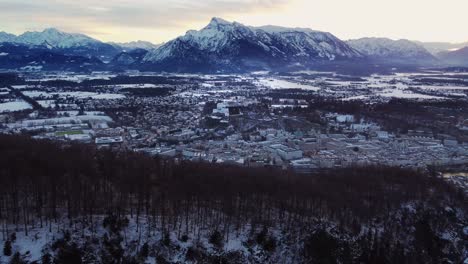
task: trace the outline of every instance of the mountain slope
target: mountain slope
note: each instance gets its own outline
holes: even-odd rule
[[[57,53],[62,53],[71,56],[98,57],[103,60],[109,60],[121,51],[121,49],[82,34],[69,33],[63,32],[53,28],[43,30],[42,32],[26,32],[18,36],[15,36],[11,34],[0,35],[0,42],[6,42],[22,44],[32,46],[45,46]]]
[[[259,167],[253,168],[196,162],[172,162],[127,150],[115,151],[103,150],[87,144],[72,144],[33,139],[25,136],[0,134],[0,196],[8,206],[2,207],[2,232],[0,243],[4,249],[0,257],[0,263],[187,263],[264,264],[345,263],[414,264],[464,263],[467,254],[468,210],[466,203],[466,190],[428,172],[385,166],[338,168],[304,174],[297,174],[279,169]]]
[[[0,42],[13,42],[16,38],[16,36],[12,34],[4,32],[0,32]]]
[[[468,42],[460,43],[437,42],[429,42],[413,41],[416,43],[422,46],[432,54],[436,56],[437,56],[438,53],[443,52],[456,50],[468,46]]]
[[[452,65],[463,66],[468,66],[468,46],[465,47],[457,50],[444,52],[437,54],[437,57],[444,62]]]
[[[141,61],[148,52],[146,49],[133,49],[133,50],[126,52],[119,53],[118,55],[114,57],[110,63],[113,65],[118,66],[128,66],[137,63],[141,62]]]
[[[425,48],[415,43],[408,40],[393,40],[385,38],[360,38],[362,39],[350,40],[346,42],[355,49],[366,56],[374,60],[382,62],[411,64],[414,63],[427,63],[435,61],[435,57],[428,52]]]
[[[139,41],[135,41],[123,43],[110,42],[109,44],[110,44],[121,49],[126,49],[124,50],[128,51],[136,49],[141,49],[150,50],[155,49],[161,46],[161,44],[156,44],[150,43],[152,42],[137,40]]]
[[[163,69],[171,71],[238,71],[258,69],[266,69],[288,65],[306,65],[316,62],[356,59],[362,57],[359,53],[331,34],[307,29],[292,29],[268,26],[259,28],[245,26],[236,22],[231,23],[219,18],[213,18],[207,26],[199,31],[188,31],[185,35],[168,42],[157,49],[150,52],[144,57],[143,61],[149,69]]]
[[[52,51],[45,45],[36,46],[12,43],[0,43],[0,68],[5,69],[26,69],[49,70],[68,70],[79,71],[103,66],[101,61],[95,58],[89,58],[81,56],[70,55],[66,55]]]
[[[53,28],[48,28],[41,32],[26,32],[18,36],[15,41],[19,43],[37,45],[41,45],[46,42],[54,47],[59,48],[69,48],[79,46],[85,46],[93,44],[100,43],[101,42],[92,38],[82,34],[66,33]]]

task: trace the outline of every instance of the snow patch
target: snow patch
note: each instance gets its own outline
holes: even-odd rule
[[[21,111],[23,110],[32,109],[32,106],[28,103],[24,101],[14,101],[10,102],[0,103],[0,113],[11,112]]]

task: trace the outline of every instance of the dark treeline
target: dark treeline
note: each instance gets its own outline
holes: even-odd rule
[[[19,77],[18,74],[12,73],[0,73],[0,85],[4,86],[13,85],[23,84],[25,82],[24,79]]]
[[[147,97],[151,97],[166,96],[175,91],[175,89],[171,88],[160,87],[158,88],[125,88],[120,90],[123,92],[129,93],[136,96]]]
[[[28,103],[33,106],[34,109],[39,110],[44,110],[44,107],[41,105],[35,100],[25,95],[20,91],[16,89],[15,89],[11,86],[7,87],[11,90],[11,93],[27,102]]]
[[[450,218],[442,215],[438,210],[448,204],[452,207],[466,209],[464,193],[440,178],[415,171],[384,167],[354,168],[326,171],[309,175],[297,175],[291,172],[265,168],[249,169],[240,167],[199,163],[176,163],[132,152],[113,152],[109,150],[98,150],[92,146],[75,144],[65,145],[49,141],[40,141],[21,136],[0,135],[0,218],[4,225],[12,224],[28,232],[28,228],[34,223],[46,226],[51,223],[65,219],[90,219],[97,215],[113,215],[119,219],[127,217],[142,217],[152,223],[150,232],[176,232],[179,236],[199,233],[201,228],[209,228],[223,236],[251,225],[262,227],[278,227],[286,231],[300,230],[307,232],[316,219],[323,219],[338,224],[342,229],[356,236],[360,234],[363,226],[377,221],[383,225],[385,232],[378,238],[372,233],[357,242],[361,249],[358,263],[397,263],[392,261],[406,260],[398,263],[419,263],[416,257],[424,259],[426,263],[437,263],[447,255],[441,251],[445,244],[433,237],[436,231],[450,226]],[[341,244],[328,235],[316,232],[304,242],[303,258],[314,263],[327,263],[328,258],[341,259],[346,263],[354,262],[356,256],[341,252]],[[404,226],[409,224],[424,225],[418,229],[422,234],[415,233],[415,245],[403,251],[404,244],[395,244]],[[390,215],[409,203],[425,212],[419,216],[397,218],[399,222]],[[460,258],[460,253],[454,252],[450,258]],[[323,262],[312,262],[319,257]],[[322,252],[322,243],[328,250]],[[375,241],[382,241],[378,248]]]
[[[33,81],[27,83],[34,85],[34,84],[46,86],[59,87],[76,87],[84,89],[96,86],[106,86],[122,84],[148,84],[165,85],[188,84],[195,80],[193,80],[181,77],[171,76],[131,76],[120,75],[107,79],[92,79],[86,80],[79,82],[64,80]]]
[[[446,79],[434,78],[419,78],[421,79],[416,79],[414,80],[423,84],[432,85],[437,84],[435,85],[446,84],[453,84],[457,85],[464,86],[468,85],[468,82],[463,80],[457,79],[450,79],[444,78]],[[464,78],[463,75],[459,75],[461,76],[455,76],[457,77]]]

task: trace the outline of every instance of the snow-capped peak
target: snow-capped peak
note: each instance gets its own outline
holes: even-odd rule
[[[12,42],[16,37],[17,36],[9,33],[4,32],[0,32],[0,42]]]
[[[40,32],[26,32],[16,38],[15,42],[23,43],[26,44],[41,45],[46,42],[55,47],[63,48],[67,48],[71,47],[88,45],[98,43],[99,41],[87,36],[82,34],[72,33],[67,33],[59,30],[55,28],[48,28]]]
[[[253,27],[251,28],[256,29],[262,30],[269,33],[277,33],[294,32],[317,33],[325,33],[323,32],[317,31],[307,28],[301,28],[295,27],[297,28],[291,28],[279,26],[269,25],[265,25],[267,26]]]
[[[228,25],[232,23],[230,22],[229,22],[221,18],[217,17],[213,17],[208,25],[208,26],[212,25],[210,26],[224,25]]]
[[[345,43],[329,33],[299,28],[287,28],[274,26],[256,27],[247,26],[237,22],[229,22],[220,18],[213,18],[208,25],[200,30],[190,30],[183,36],[168,42],[157,49],[147,54],[143,61],[149,63],[160,63],[166,60],[176,60],[174,64],[185,63],[188,56],[194,56],[193,60],[197,63],[201,62],[213,65],[220,64],[230,64],[234,61],[249,61],[258,64],[283,64],[287,63],[298,64],[307,64],[317,60],[333,60],[341,58],[346,59],[362,57],[361,55]]]
[[[52,45],[46,41],[43,42],[45,43],[41,44],[44,46],[48,49],[53,49],[54,48],[53,45]]]
[[[49,34],[63,34],[63,32],[55,28],[47,28],[43,30],[42,33]]]
[[[150,50],[155,49],[162,45],[163,44],[155,44],[148,41],[137,40],[139,41],[134,41],[123,43],[109,42],[109,44],[110,44],[117,47],[122,48],[127,51],[130,50],[137,49],[141,49]]]

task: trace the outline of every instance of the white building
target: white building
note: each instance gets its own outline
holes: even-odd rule
[[[213,114],[220,114],[225,116],[229,116],[229,109],[227,104],[223,102],[217,104],[217,108],[215,109],[213,109]]]
[[[388,139],[389,137],[389,133],[386,131],[377,131],[376,134],[377,134],[377,138],[380,139]]]
[[[339,115],[336,117],[336,121],[340,123],[349,123],[354,122],[354,116],[352,115]]]
[[[269,147],[272,152],[277,154],[282,158],[285,160],[292,160],[301,159],[303,156],[303,152],[300,150],[294,149],[284,145],[280,144],[276,144]]]
[[[95,139],[95,143],[99,145],[107,145],[111,144],[122,143],[123,141],[123,137],[121,136],[117,136],[119,137],[100,137]]]
[[[87,142],[92,142],[92,137],[88,134],[72,134],[68,135],[68,134],[64,137],[72,141]]]

